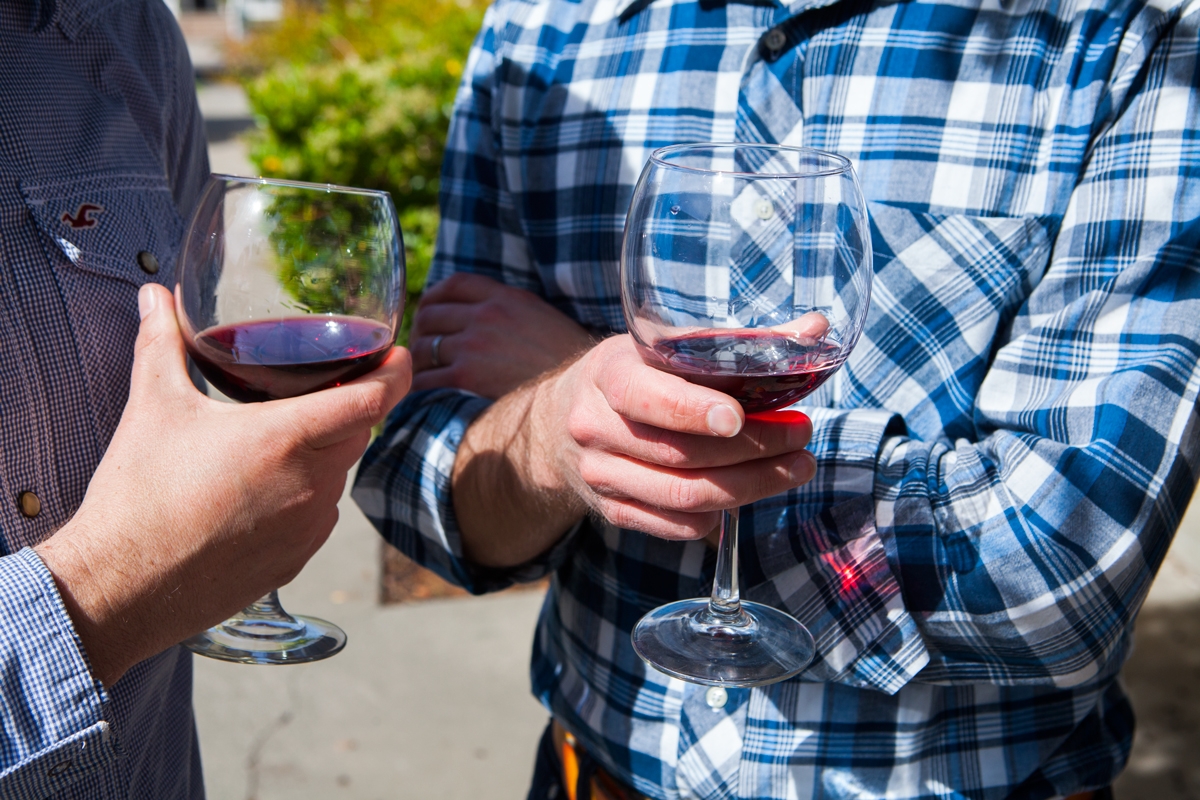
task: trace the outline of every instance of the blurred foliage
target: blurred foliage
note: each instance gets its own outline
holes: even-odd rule
[[[395,265],[393,245],[396,226],[376,195],[316,192],[297,188],[282,187],[272,190],[269,212],[274,222],[270,236],[278,256],[280,282],[307,313],[353,315],[383,321],[389,318],[400,288],[391,279]]]
[[[482,21],[486,0],[297,0],[286,5],[283,22],[254,32],[234,54],[234,66],[240,73],[260,128],[251,141],[250,158],[262,176],[381,189],[390,192],[397,206],[405,242],[409,290],[402,341],[406,338],[412,310],[424,284],[436,237],[438,177],[453,100],[471,42]]]

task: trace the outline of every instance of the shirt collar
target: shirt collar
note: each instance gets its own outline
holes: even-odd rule
[[[738,4],[785,9],[794,15],[809,9],[831,5],[846,0],[792,0],[788,3],[781,0],[698,0],[701,7],[706,9],[718,7],[729,4]],[[626,22],[651,5],[655,0],[617,0],[614,11],[620,23]]]
[[[118,0],[32,0],[33,15],[31,24],[34,31],[40,31],[53,22],[67,37],[73,40],[89,26],[102,11]]]

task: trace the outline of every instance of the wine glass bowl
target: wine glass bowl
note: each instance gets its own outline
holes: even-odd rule
[[[734,397],[749,415],[767,415],[784,424],[791,418],[775,411],[799,402],[823,385],[849,357],[866,321],[872,271],[866,205],[851,163],[841,156],[807,148],[750,144],[693,144],[663,148],[652,153],[634,191],[621,250],[621,292],[627,328],[646,364]],[[700,683],[753,687],[797,675],[814,656],[813,639],[800,623],[779,609],[740,600],[737,569],[737,508],[724,512],[712,598],[677,601],[648,613],[633,630],[633,645],[643,660],[667,674]]]
[[[203,376],[227,397],[238,402],[260,402],[296,396],[335,386],[371,371],[385,360],[395,341],[403,310],[405,277],[400,229],[393,204],[387,192],[287,181],[213,174],[205,186],[183,239],[175,297],[177,312],[188,353]],[[345,634],[334,624],[309,617],[295,617],[284,612],[274,591],[236,616],[184,643],[191,650],[205,656],[245,663],[304,663],[333,655],[345,645]]]

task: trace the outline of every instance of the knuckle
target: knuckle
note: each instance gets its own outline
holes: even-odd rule
[[[619,528],[635,529],[639,527],[640,517],[628,504],[599,499],[596,503],[597,509],[606,520]]]
[[[140,359],[145,357],[148,353],[156,348],[163,339],[163,335],[161,331],[150,329],[143,329],[135,340],[135,358]]]
[[[356,392],[353,399],[354,407],[354,417],[361,420],[376,421],[381,420],[389,411],[385,389],[377,383],[371,383],[364,386],[365,391]]]
[[[598,384],[609,407],[619,412],[624,409],[629,407],[629,397],[636,397],[636,393],[632,391],[632,379],[628,373],[620,370],[611,370],[602,367],[595,376]]]
[[[778,494],[794,487],[795,483],[790,477],[785,457],[784,459],[773,459],[770,464],[764,464],[756,471],[757,475],[753,487],[755,494],[753,501]]]
[[[490,325],[507,324],[509,316],[504,305],[494,300],[490,300],[481,304],[475,312],[474,316],[476,322],[486,325]]]
[[[455,289],[471,283],[474,276],[468,273],[459,272],[455,272],[443,279],[442,284],[449,289]]]
[[[666,484],[666,496],[669,502],[669,508],[690,513],[705,510],[705,500],[704,493],[694,480],[683,478],[672,478]]]
[[[689,419],[697,414],[697,408],[690,397],[685,393],[671,393],[664,398],[666,405],[666,409],[672,419],[681,420]]]
[[[644,434],[649,450],[649,458],[658,464],[670,467],[685,467],[694,459],[682,449],[680,439],[676,433],[657,427],[648,426]]]
[[[566,422],[566,428],[569,435],[581,448],[593,447],[598,443],[600,436],[600,431],[593,414],[588,413],[585,409],[578,405],[573,405],[569,411]]]
[[[464,383],[464,379],[468,379],[472,376],[470,371],[465,371],[460,368],[458,359],[448,366],[441,367],[441,375],[444,377],[442,382],[446,385],[464,389],[470,389],[469,382]]]
[[[585,451],[580,453],[577,465],[577,469],[581,480],[594,492],[598,494],[604,494],[608,492],[608,476],[601,459]]]

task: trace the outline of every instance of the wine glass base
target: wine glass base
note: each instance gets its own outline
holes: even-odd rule
[[[260,623],[256,632],[246,632],[244,624],[239,631],[226,622],[211,628],[183,642],[183,646],[196,654],[220,660],[250,664],[293,664],[314,662],[334,655],[342,650],[346,643],[346,634],[336,625],[313,617],[293,616],[294,625],[280,625],[273,631],[269,624]]]
[[[635,652],[649,665],[666,674],[692,683],[728,687],[751,687],[775,683],[795,676],[810,664],[815,653],[814,639],[803,625],[786,613],[762,604],[743,601],[741,605],[743,615],[739,624],[713,623],[708,598],[696,598],[667,604],[651,611],[637,623],[631,637]]]

